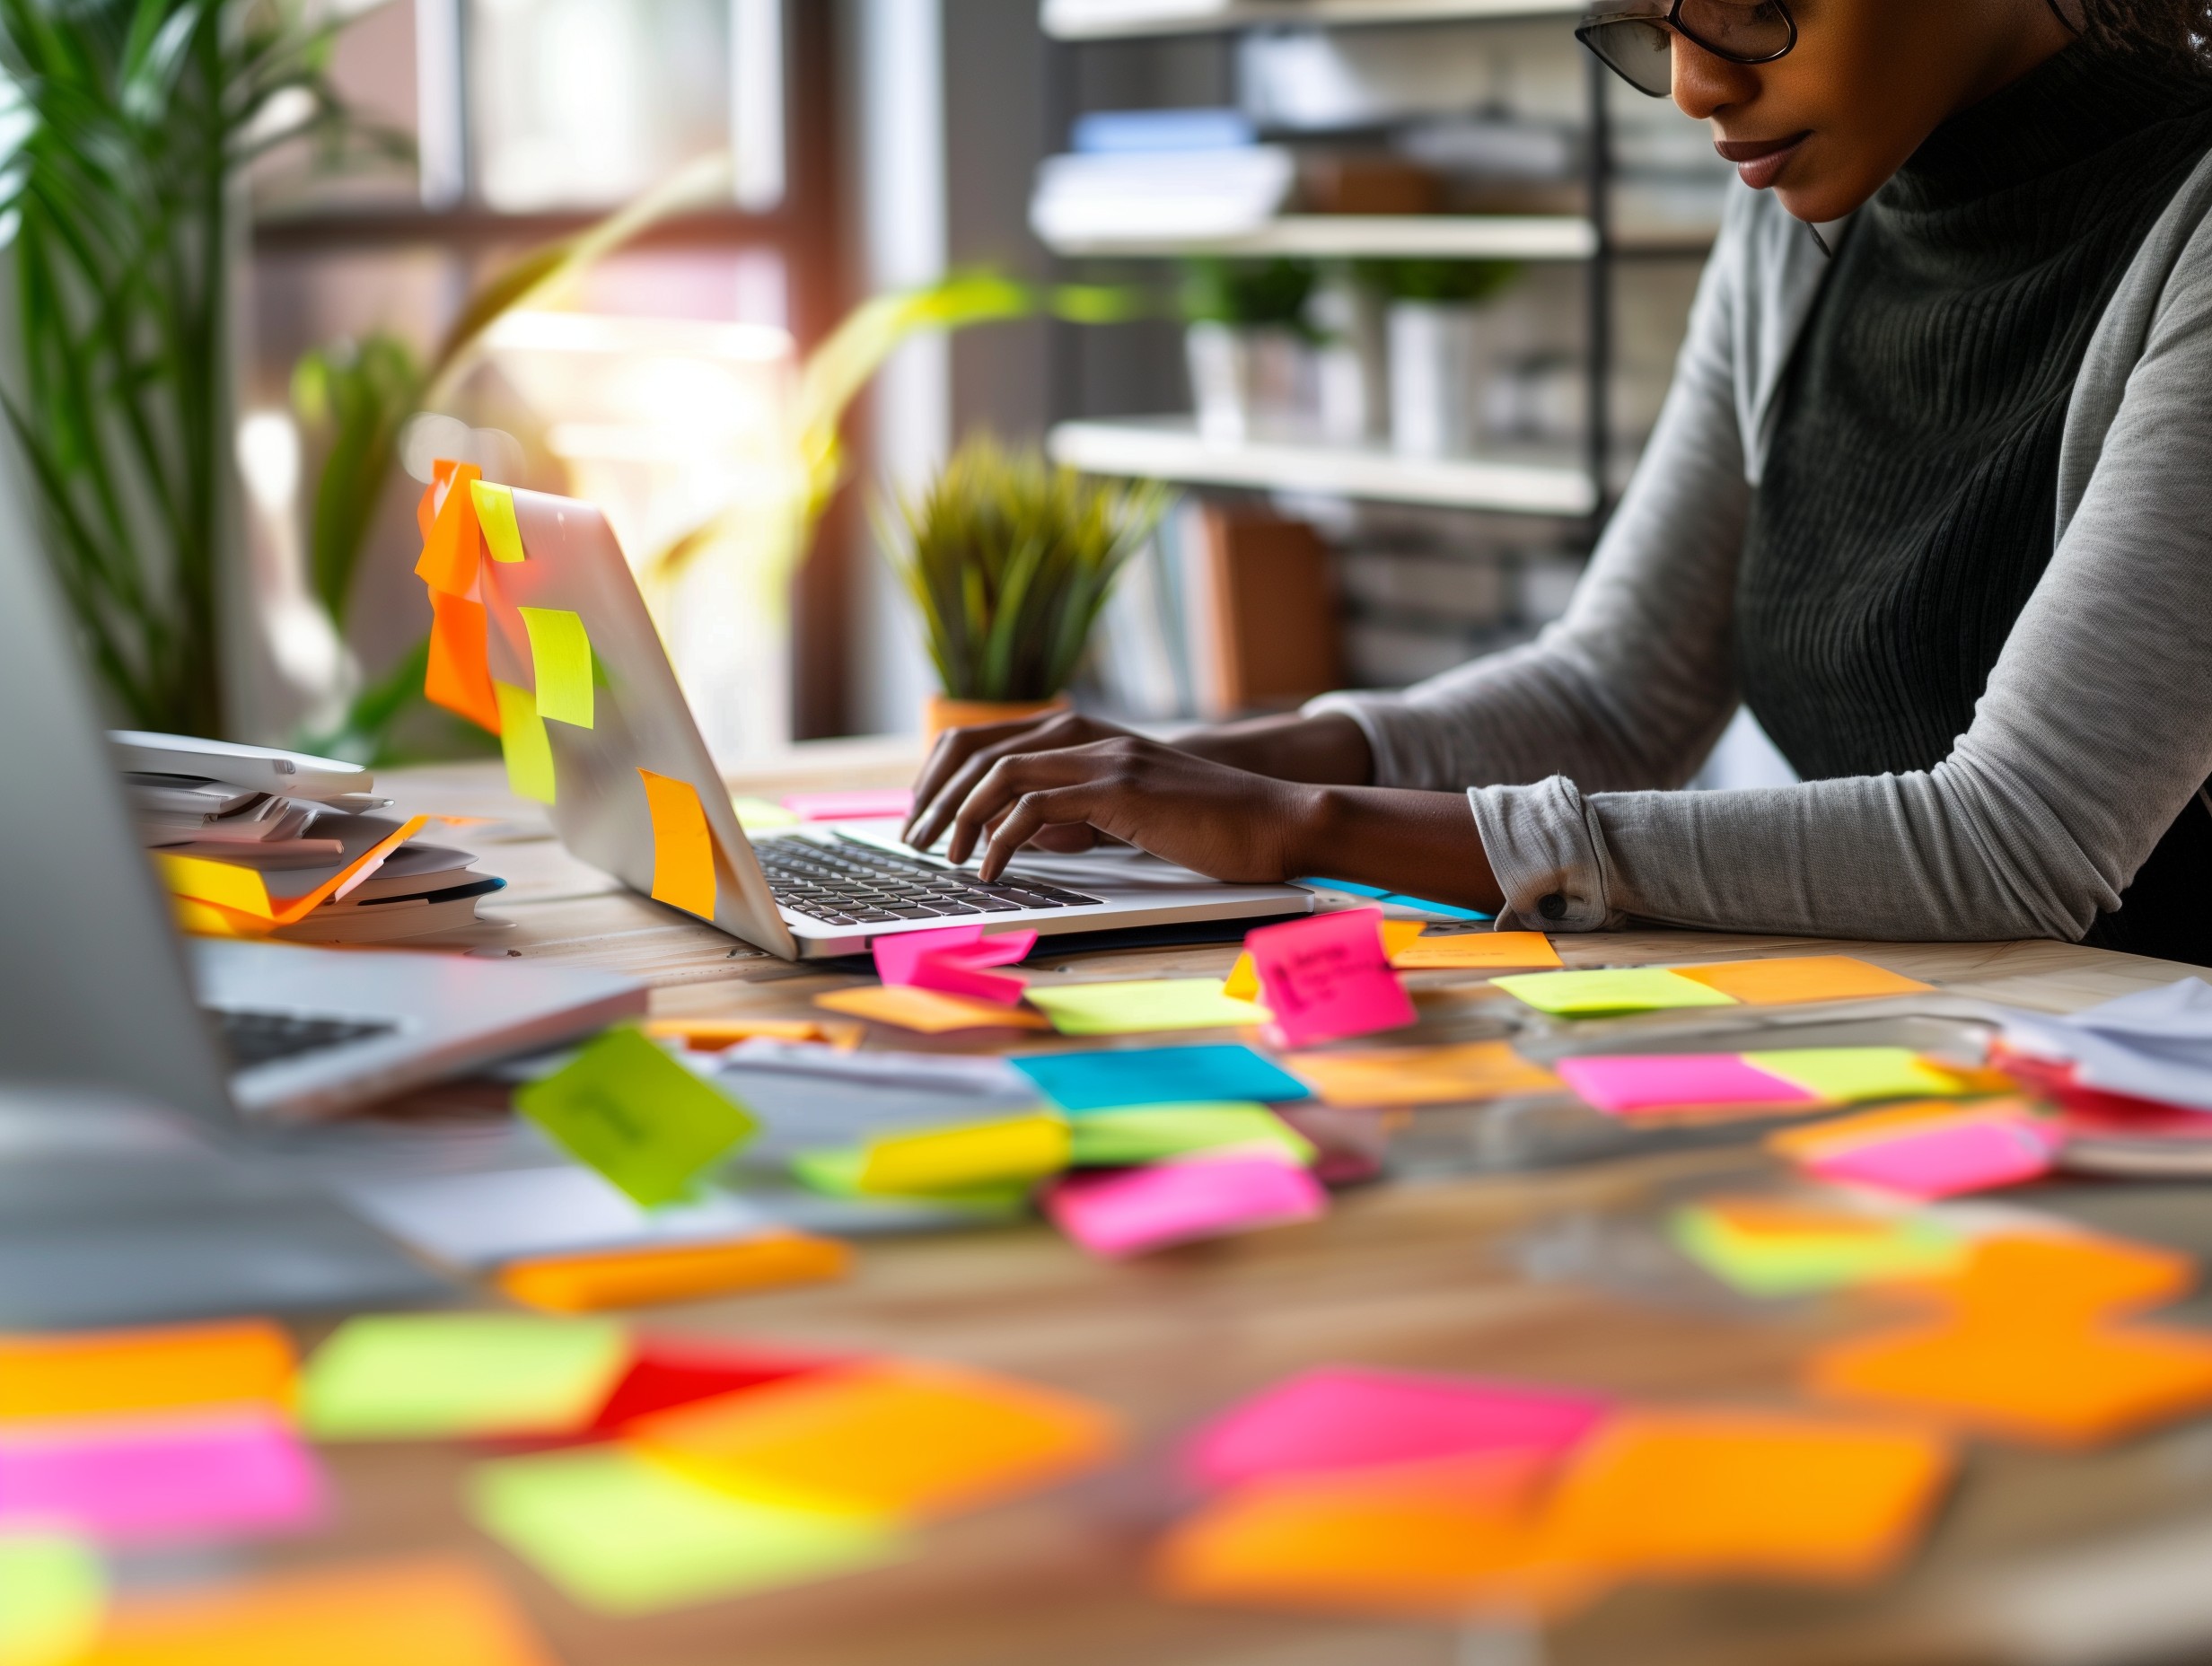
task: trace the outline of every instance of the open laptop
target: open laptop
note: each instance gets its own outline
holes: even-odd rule
[[[537,687],[525,609],[574,613],[590,639],[592,682],[590,726],[551,719],[543,723],[553,762],[552,823],[571,852],[649,896],[656,890],[654,824],[641,770],[690,785],[706,815],[715,873],[711,922],[733,936],[786,959],[809,960],[863,952],[873,937],[970,923],[1049,934],[1257,918],[1312,912],[1314,895],[1296,886],[1224,884],[1134,850],[1103,850],[1075,856],[1025,855],[994,884],[982,884],[975,872],[904,847],[895,821],[830,823],[748,839],[694,722],[618,542],[601,512],[588,503],[518,489],[513,495],[525,560],[485,565],[493,678],[524,691]]]

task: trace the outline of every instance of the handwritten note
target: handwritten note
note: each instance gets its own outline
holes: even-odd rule
[[[1307,1046],[1408,1026],[1418,1021],[1411,1001],[1391,970],[1380,934],[1383,924],[1379,912],[1363,909],[1305,918],[1253,931],[1247,937],[1266,1004],[1286,1045]]]
[[[302,1381],[301,1411],[304,1427],[317,1439],[430,1439],[470,1435],[567,1434],[587,1426],[629,1362],[629,1344],[621,1327],[609,1322],[496,1314],[425,1314],[359,1317],[347,1320],[312,1356]]]
[[[322,1485],[312,1458],[272,1410],[235,1410],[155,1422],[63,1425],[0,1434],[0,1532],[55,1522],[106,1544],[162,1544],[294,1530],[312,1525],[322,1512]]]
[[[471,464],[456,464],[439,502],[415,573],[433,591],[458,596],[473,595],[479,573],[481,539],[470,487],[482,477],[480,469]]]
[[[640,767],[637,771],[644,787],[653,836],[654,864],[651,898],[711,920],[718,899],[714,843],[705,811],[696,789],[688,780],[663,776]]]
[[[1049,1029],[1049,1021],[1040,1013],[910,986],[861,986],[816,995],[814,1004],[827,1010],[930,1035],[977,1029],[1006,1028],[1037,1030]]]
[[[618,1027],[601,1035],[557,1073],[517,1090],[514,1108],[540,1127],[566,1151],[646,1208],[685,1197],[698,1176],[751,1135],[757,1123],[740,1105],[679,1063],[633,1027]]]
[[[499,715],[499,732],[508,785],[516,795],[549,805],[557,802],[555,767],[549,737],[531,693],[495,680],[494,688]]]
[[[1274,1158],[1229,1159],[1070,1176],[1048,1190],[1045,1211],[1069,1238],[1095,1255],[1118,1259],[1167,1246],[1315,1219],[1327,1211],[1327,1194],[1306,1171]]]
[[[283,1329],[263,1320],[40,1337],[0,1337],[0,1428],[11,1420],[86,1417],[224,1406],[289,1405],[295,1369],[292,1345]]]
[[[82,1539],[51,1531],[0,1536],[0,1661],[13,1666],[57,1666],[83,1657],[98,1634],[107,1599],[107,1578],[96,1550]]]
[[[1393,1048],[1294,1054],[1286,1060],[1290,1069],[1330,1104],[1347,1106],[1407,1106],[1472,1102],[1513,1096],[1561,1092],[1563,1084],[1551,1072],[1522,1058],[1508,1041],[1487,1041],[1432,1048]]]
[[[492,560],[505,564],[522,563],[526,557],[520,533],[511,487],[476,480],[470,485],[478,522]]]
[[[524,607],[518,609],[527,632],[534,671],[536,712],[540,720],[564,722],[587,730],[594,725],[592,651],[583,620],[570,610]]]
[[[775,1230],[721,1241],[673,1244],[530,1258],[507,1263],[492,1281],[505,1294],[525,1305],[549,1312],[574,1313],[699,1300],[711,1296],[839,1279],[850,1270],[851,1251],[844,1242],[794,1231]]]
[[[1617,1115],[1712,1107],[1813,1106],[1824,1101],[1818,1092],[1756,1066],[1742,1056],[1720,1054],[1600,1056],[1563,1059],[1556,1065],[1557,1073],[1578,1096],[1595,1109]]]
[[[1010,1061],[1058,1105],[1071,1111],[1199,1100],[1288,1101],[1310,1098],[1309,1088],[1246,1047],[1228,1045],[1035,1054],[1015,1057]]]
[[[1812,956],[1800,958],[1768,959],[1673,969],[1681,975],[1751,1005],[1778,1005],[1824,1001],[1859,1000],[1930,992],[1932,986],[1850,956]]]
[[[1730,995],[1663,969],[1638,968],[1520,975],[1493,979],[1497,987],[1548,1014],[1571,1018],[1594,1017],[1650,1011],[1733,1006],[1739,1004]]]
[[[1026,992],[1031,1004],[1043,1011],[1061,1034],[1085,1036],[1131,1034],[1156,1031],[1251,1026],[1266,1021],[1266,1009],[1225,996],[1215,979],[1201,978],[1105,983],[1034,986]]]
[[[427,699],[495,734],[500,732],[501,717],[487,661],[487,616],[483,605],[466,598],[432,591],[433,622],[424,693]]]
[[[1546,935],[1534,932],[1453,931],[1444,934],[1422,935],[1392,953],[1391,963],[1400,969],[1479,969],[1559,967],[1562,961]]]
[[[1823,1179],[1873,1187],[1921,1199],[1936,1199],[2022,1183],[2048,1174],[2055,1164],[2061,1136],[2055,1124],[2018,1113],[1966,1115],[1903,1131],[1889,1138],[1862,1142],[1807,1161],[1805,1169]]]

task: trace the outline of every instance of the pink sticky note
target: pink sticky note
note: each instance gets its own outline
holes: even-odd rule
[[[1095,1254],[1110,1258],[1126,1257],[1169,1245],[1315,1218],[1327,1209],[1326,1193],[1304,1169],[1275,1159],[1243,1159],[1163,1166],[1073,1176],[1050,1188],[1044,1199],[1047,1213],[1069,1237]]]
[[[904,986],[915,983],[915,971],[923,957],[945,949],[980,945],[985,927],[978,924],[881,936],[872,940],[871,951],[878,977],[886,986]]]
[[[1558,1061],[1552,1067],[1585,1102],[1601,1110],[1615,1114],[1710,1106],[1815,1104],[1821,1101],[1812,1092],[1753,1067],[1738,1056],[1711,1055],[1585,1057]]]
[[[1384,955],[1380,932],[1381,910],[1361,909],[1313,916],[1255,930],[1245,938],[1261,986],[1261,999],[1286,1046],[1300,1047],[1412,1025],[1418,1015]]]
[[[1934,1199],[2023,1182],[2050,1171],[2056,1156],[2056,1135],[2022,1116],[1969,1116],[1924,1125],[1895,1138],[1853,1146],[1806,1162],[1808,1171],[1832,1181],[1874,1186],[1923,1199]]]
[[[1027,956],[1038,938],[1034,930],[985,935],[979,925],[876,938],[871,945],[879,978],[886,985],[908,985],[1009,1006],[1019,1004],[1027,986],[1019,977],[992,974],[989,968],[1016,963]]]
[[[793,794],[783,798],[782,806],[805,821],[855,820],[908,817],[912,811],[912,793],[905,787]]]
[[[171,1542],[296,1530],[314,1525],[322,1514],[322,1485],[313,1458],[282,1423],[264,1415],[241,1412],[205,1418],[76,1423],[11,1433],[0,1441],[0,1526],[56,1523],[111,1544]]]
[[[1185,1471],[1198,1485],[1218,1488],[1272,1476],[1321,1472],[1511,1451],[1558,1457],[1575,1446],[1609,1415],[1610,1404],[1596,1396],[1500,1382],[1343,1367],[1327,1367],[1301,1373],[1230,1410],[1198,1432],[1182,1454]]]

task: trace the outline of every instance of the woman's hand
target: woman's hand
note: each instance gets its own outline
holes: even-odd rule
[[[926,851],[934,846],[961,805],[991,768],[1005,757],[1085,746],[1110,740],[1137,738],[1120,727],[1069,711],[1042,716],[949,730],[940,736],[915,785],[913,809],[902,837],[910,846]],[[1054,829],[1038,841],[1041,847],[1065,853],[1090,848],[1096,841],[1096,831],[1087,828]]]

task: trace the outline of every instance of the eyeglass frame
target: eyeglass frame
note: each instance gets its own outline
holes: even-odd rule
[[[1620,68],[1591,42],[1591,35],[1602,26],[1621,22],[1646,22],[1660,24],[1712,55],[1734,65],[1754,66],[1776,62],[1793,52],[1800,40],[1797,23],[1786,0],[1767,0],[1779,14],[1788,31],[1787,42],[1775,52],[1747,57],[1710,44],[1681,22],[1681,14],[1688,0],[1671,0],[1663,14],[1637,14],[1626,7],[1611,14],[1591,13],[1574,31],[1576,39],[1613,73],[1637,91],[1653,98],[1666,98],[1668,92],[1649,91]]]

